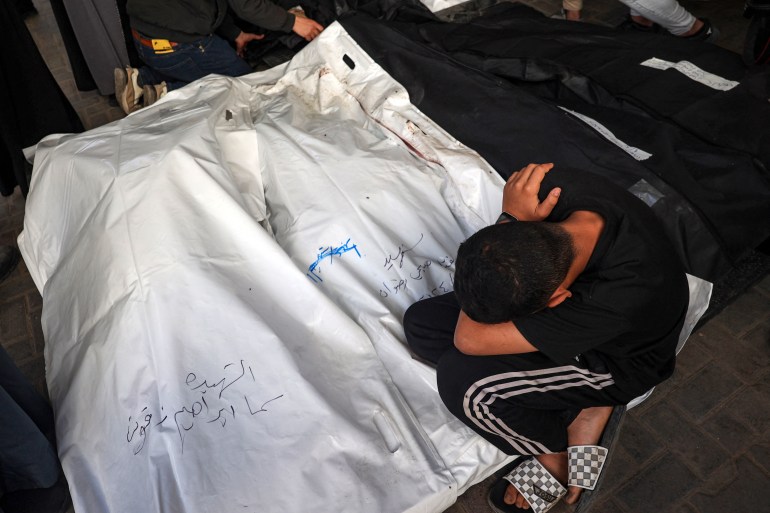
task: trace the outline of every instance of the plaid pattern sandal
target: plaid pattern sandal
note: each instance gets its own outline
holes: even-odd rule
[[[609,451],[604,447],[593,445],[581,445],[577,446],[568,447],[568,485],[590,490],[594,490],[598,482]]]
[[[553,477],[536,458],[527,458],[515,462],[516,466],[495,485],[488,496],[488,502],[494,511],[504,513],[527,511],[512,505],[504,503],[503,499],[508,483],[515,487],[528,503],[534,513],[544,513],[551,509],[567,492],[566,487]]]
[[[611,458],[610,448],[618,436],[626,408],[621,405],[615,406],[599,441],[597,445],[572,446],[568,448],[568,485],[584,488],[579,500],[572,513],[589,513],[598,489],[604,476],[602,471]],[[541,470],[559,485],[553,488],[563,490],[562,494],[549,492],[547,487],[539,486],[534,480],[538,471],[529,471],[521,467],[528,462],[537,467],[543,466],[535,458],[520,456],[499,472],[505,476],[498,480],[490,490],[487,499],[489,506],[497,513],[529,513],[531,509],[522,509],[504,502],[506,490],[510,483],[525,497],[536,513],[544,513],[553,507],[566,493],[566,488],[557,482],[544,468]],[[530,488],[538,488],[547,499],[559,495],[552,502],[535,495],[535,500],[524,492],[514,481],[514,475],[533,477],[523,477]],[[539,510],[533,506],[535,502],[544,503]]]

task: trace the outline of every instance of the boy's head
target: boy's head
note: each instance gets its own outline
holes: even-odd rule
[[[458,251],[454,284],[455,292],[462,309],[474,321],[482,323],[500,323],[533,313],[546,307],[554,293],[564,281],[574,257],[574,248],[570,235],[558,224],[546,222],[509,222],[486,227],[461,244]]]

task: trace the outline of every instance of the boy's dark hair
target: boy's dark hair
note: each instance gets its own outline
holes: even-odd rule
[[[563,228],[556,224],[547,222],[510,222],[489,226],[479,231],[459,246],[454,283],[455,292],[462,309],[474,321],[482,323],[500,323],[533,313],[546,307],[550,298],[565,278],[574,257],[574,248],[571,237]]]

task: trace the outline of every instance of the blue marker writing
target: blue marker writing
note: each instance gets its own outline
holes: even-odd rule
[[[309,266],[307,276],[315,282],[323,282],[322,278],[318,275],[321,271],[318,267],[322,260],[328,258],[332,264],[334,256],[341,256],[350,251],[355,251],[360,259],[361,255],[356,244],[350,245],[350,238],[340,247],[329,246],[325,248],[321,247],[319,250],[316,261]]]

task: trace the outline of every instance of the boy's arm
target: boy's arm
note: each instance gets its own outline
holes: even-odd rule
[[[515,354],[539,351],[527,341],[512,322],[506,322],[498,324],[486,324],[475,322],[461,310],[455,330],[454,341],[455,347],[464,354],[477,356]]]
[[[497,355],[525,353],[539,351],[521,333],[512,321],[498,324],[486,324],[475,322],[461,310],[455,330],[454,343],[458,350],[467,355]],[[540,201],[538,195],[543,178],[553,167],[552,163],[545,164],[529,164],[509,177],[504,188],[502,210],[520,221],[543,221],[551,212],[557,203],[561,192],[559,187],[552,189],[544,200]]]

